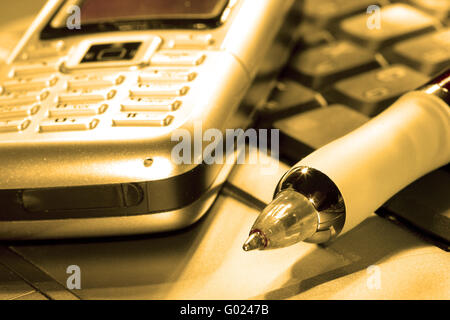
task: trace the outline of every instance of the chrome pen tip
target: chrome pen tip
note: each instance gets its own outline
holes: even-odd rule
[[[243,250],[246,251],[250,251],[258,249],[263,249],[265,246],[265,241],[266,241],[264,236],[261,232],[257,231],[252,233],[251,233],[245,242],[243,246]]]

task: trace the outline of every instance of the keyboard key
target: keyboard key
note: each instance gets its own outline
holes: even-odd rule
[[[321,1],[313,0],[305,0],[304,3],[303,12],[306,17],[321,25],[325,25],[345,17],[358,13],[365,13],[367,7],[371,5],[379,4],[379,1],[369,0],[319,0]]]
[[[280,153],[285,157],[293,162],[295,162],[306,156],[315,150],[352,131],[364,124],[369,118],[360,113],[342,105],[333,105],[329,107],[316,109],[284,119],[275,122],[273,127],[280,130]]]
[[[419,37],[401,42],[393,46],[393,47],[386,55],[387,58],[395,62],[402,62],[421,72],[431,75],[441,70],[450,64],[450,28],[445,29],[446,30],[432,32]]]
[[[243,196],[249,195],[251,197],[245,197],[248,204],[257,208],[262,207],[273,199],[273,194],[277,184],[282,177],[290,168],[288,165],[282,162],[277,158],[271,157],[268,153],[256,148],[249,148],[249,150],[246,154],[245,164],[239,164],[234,167],[227,180],[228,185],[223,192],[232,192],[238,188],[247,194]],[[258,159],[257,164],[250,164],[250,159]],[[230,185],[235,186],[231,190],[227,187]],[[261,183],[255,183],[255,181],[261,181]]]
[[[379,67],[379,65],[375,58],[374,54],[365,49],[346,41],[342,41],[324,45],[301,52],[293,58],[290,68],[293,72],[293,76],[303,83],[316,89],[320,88],[342,78],[358,73],[366,71]]]
[[[426,230],[427,233],[444,240],[447,244],[447,251],[450,240],[450,173],[443,170],[437,170],[418,180],[401,191],[383,205],[383,208],[401,219],[405,219],[410,224],[421,230]]]
[[[382,8],[380,12],[380,28],[368,28],[368,16],[366,13],[348,18],[340,23],[340,30],[347,36],[372,50],[376,50],[391,44],[397,41],[405,39],[434,29],[439,25],[439,21],[425,13],[408,5],[402,4],[393,4]]]
[[[438,17],[439,19],[444,20],[450,16],[450,0],[409,0],[410,4],[426,11],[434,16]]]
[[[140,126],[149,127],[159,127],[166,126],[170,125],[173,120],[173,116],[165,114],[161,114],[137,113],[125,113],[117,115],[113,118],[113,125],[120,127],[124,126],[125,127],[142,127]]]
[[[350,106],[369,116],[373,116],[384,110],[402,94],[409,91],[413,90],[426,83],[430,78],[405,66],[399,65],[395,65],[382,69],[378,69],[347,79],[339,81],[324,93],[325,98],[330,101],[345,104]]]
[[[334,38],[328,31],[320,28],[315,25],[307,23],[302,23],[297,29],[295,38],[297,42],[295,47],[295,51],[304,50],[304,49],[314,47],[320,45],[326,44],[332,42]]]
[[[292,80],[287,79],[278,83],[275,90],[272,92],[268,102],[263,107],[259,112],[260,118],[264,120],[272,122],[277,119],[295,114],[316,108],[320,106],[319,102],[316,98],[317,94],[316,92]]]
[[[40,123],[39,128],[39,132],[43,133],[48,132],[73,131],[77,131],[88,130],[94,129],[98,124],[100,120],[93,118],[88,119],[66,118],[57,118],[57,119],[45,121]]]

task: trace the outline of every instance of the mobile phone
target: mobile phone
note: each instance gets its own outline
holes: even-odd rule
[[[0,75],[0,239],[34,239],[123,235],[167,231],[187,226],[198,220],[212,204],[231,166],[226,164],[185,163],[177,164],[170,160],[175,142],[170,138],[174,130],[184,129],[193,133],[195,123],[201,123],[204,129],[213,128],[223,130],[245,124],[236,121],[242,102],[263,62],[263,58],[275,41],[285,18],[293,9],[295,0],[50,0],[41,11],[10,56]]]

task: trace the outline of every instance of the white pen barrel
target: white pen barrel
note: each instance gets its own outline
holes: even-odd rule
[[[346,218],[342,234],[354,227],[370,215],[385,202],[395,194],[415,180],[429,172],[446,164],[450,161],[450,108],[444,101],[433,95],[427,94],[422,91],[414,91],[403,96],[385,111],[361,127],[347,135],[324,146],[300,161],[297,165],[308,166],[319,170],[332,179],[342,193],[346,209]]]

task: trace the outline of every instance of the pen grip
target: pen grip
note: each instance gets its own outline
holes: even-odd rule
[[[345,224],[342,233],[348,231],[369,216],[391,197],[409,184],[427,173],[444,165],[450,161],[450,108],[444,101],[433,95],[428,94],[422,91],[415,91],[404,95],[385,111],[356,130],[347,135],[324,146],[300,161],[297,165],[312,167],[326,174],[338,187],[344,199],[346,210]]]

